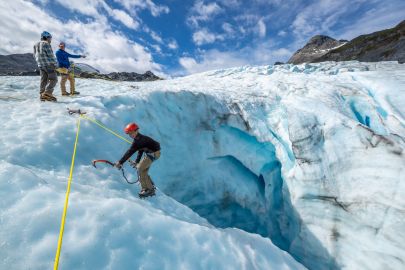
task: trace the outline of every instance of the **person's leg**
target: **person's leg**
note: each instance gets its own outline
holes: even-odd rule
[[[147,156],[145,156],[141,161],[139,164],[138,171],[141,185],[142,189],[147,189],[152,190],[153,188],[153,186],[150,178],[148,174],[149,169],[151,164],[152,164],[152,160]]]
[[[57,83],[57,77],[56,73],[54,69],[48,69],[48,79],[49,83],[47,87],[46,88],[45,93],[52,95],[54,88]]]
[[[41,95],[45,92],[45,88],[47,84],[48,80],[48,74],[45,68],[40,68],[40,95]]]
[[[70,94],[66,91],[66,82],[68,79],[68,74],[61,74],[61,81],[60,86],[62,95],[66,95]]]
[[[76,91],[75,90],[75,80],[74,75],[73,73],[69,73],[70,89],[70,94],[73,95],[77,95],[81,93]]]
[[[75,90],[75,83],[74,76],[72,76],[72,73],[71,75],[69,72],[68,77],[70,84],[70,94],[73,94]]]
[[[159,151],[161,150],[157,151],[152,154],[153,158],[153,162],[160,158],[161,152]],[[155,185],[149,174],[147,175],[153,187],[155,188]]]

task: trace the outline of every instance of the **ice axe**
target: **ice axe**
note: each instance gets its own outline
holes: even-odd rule
[[[112,166],[113,167],[116,165],[112,162],[108,160],[100,159],[96,160],[94,160],[93,159],[92,164],[96,169],[96,163],[105,163]],[[134,182],[130,182],[127,178],[125,174],[124,168],[120,168],[119,170],[121,170],[122,174],[122,175],[128,184],[134,184],[138,182],[139,182],[139,177],[138,180]],[[132,165],[132,162],[131,163]]]

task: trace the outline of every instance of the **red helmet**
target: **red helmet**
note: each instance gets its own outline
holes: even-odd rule
[[[135,123],[129,123],[125,128],[124,130],[127,135],[130,132],[135,131],[139,129],[138,125]]]

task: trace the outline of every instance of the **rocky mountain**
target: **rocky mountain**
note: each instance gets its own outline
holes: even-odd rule
[[[100,71],[89,65],[84,63],[75,63],[74,68],[75,66],[75,73],[80,73],[84,72],[91,73],[100,73]]]
[[[23,54],[0,55],[0,76],[32,76],[39,75],[39,71],[35,60],[31,52]],[[118,81],[149,81],[160,80],[161,78],[157,76],[150,71],[145,72],[144,74],[140,74],[133,72],[114,72],[106,74],[101,74],[98,70],[91,66],[87,64],[81,63],[75,63],[75,77],[82,78],[91,78],[111,80]]]
[[[339,41],[328,36],[321,35],[317,35],[312,37],[308,43],[304,47],[300,49],[289,59],[288,63],[297,64],[307,62],[313,62],[314,59],[317,59],[330,51],[343,45],[348,41],[342,40]]]
[[[401,63],[405,63],[405,20],[393,28],[380,31],[365,35],[362,35],[348,42],[338,41],[332,38],[324,36],[314,36],[303,48],[299,50],[289,59],[288,63],[298,64],[306,62],[340,61],[358,60],[364,62],[391,61],[397,61]]]
[[[150,71],[148,71],[143,74],[139,74],[134,72],[114,72],[106,74],[103,74],[91,72],[87,72],[75,73],[76,77],[83,78],[103,79],[107,80],[120,81],[150,81],[161,80],[161,78],[157,76]]]
[[[37,65],[32,53],[26,53],[23,54],[0,55],[0,75],[30,76],[39,74]]]

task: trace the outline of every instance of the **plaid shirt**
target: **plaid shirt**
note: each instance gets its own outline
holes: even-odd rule
[[[44,41],[41,41],[34,45],[34,56],[38,65],[38,67],[43,67],[52,66],[52,65],[56,66],[56,60],[51,46],[48,42]]]

